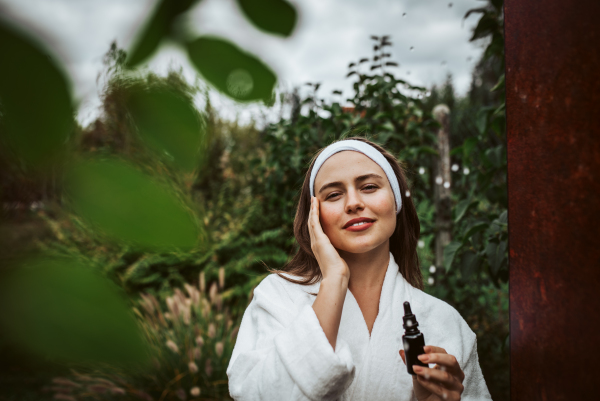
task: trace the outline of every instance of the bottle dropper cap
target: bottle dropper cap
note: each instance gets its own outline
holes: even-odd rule
[[[420,332],[417,328],[419,324],[418,323],[415,316],[412,312],[409,302],[404,302],[404,310],[405,314],[403,317],[404,322],[403,327],[406,331],[412,334]]]

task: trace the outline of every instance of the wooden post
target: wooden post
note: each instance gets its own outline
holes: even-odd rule
[[[506,104],[507,119],[509,252],[510,274],[510,327],[511,401],[589,400],[599,399],[598,379],[600,370],[596,357],[599,351],[600,315],[600,126],[598,122],[598,106],[600,102],[600,23],[600,0],[580,0],[575,3],[562,0],[547,0],[542,3],[536,0],[505,0]]]
[[[441,125],[437,135],[437,148],[439,155],[435,160],[434,166],[434,196],[436,215],[435,261],[435,265],[439,268],[443,266],[443,248],[451,242],[451,230],[452,226],[451,209],[451,179],[450,156],[449,125],[449,117],[450,109],[444,104],[439,104],[433,110],[434,117]]]

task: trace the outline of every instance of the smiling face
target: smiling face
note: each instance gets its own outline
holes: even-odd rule
[[[386,175],[380,166],[365,155],[356,151],[343,151],[335,154],[326,160],[315,177],[315,195],[320,201],[320,221],[324,232],[329,238],[332,244],[336,249],[352,253],[365,253],[377,248],[382,247],[389,249],[389,239],[396,229],[396,208],[394,195]],[[350,221],[358,218],[367,218],[373,222],[359,226],[345,227]]]

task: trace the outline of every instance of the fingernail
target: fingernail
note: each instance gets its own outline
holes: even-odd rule
[[[418,356],[418,359],[424,362],[427,362],[429,360],[429,356],[424,354],[422,354]]]
[[[413,370],[416,372],[422,372],[422,367],[418,366],[413,366]]]

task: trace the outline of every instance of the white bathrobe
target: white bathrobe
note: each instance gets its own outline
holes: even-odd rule
[[[413,389],[412,377],[408,372],[399,354],[402,344],[403,302],[409,301],[427,345],[442,347],[450,354],[455,356],[465,375],[462,400],[490,400],[491,398],[479,365],[475,334],[456,310],[448,304],[411,286],[399,272],[398,267],[390,251],[390,260],[384,280],[379,305],[379,311],[370,335],[360,307],[350,290],[346,295],[335,350],[330,345],[311,306],[317,297],[307,293],[318,293],[321,282],[308,286],[293,284],[274,274],[268,276],[255,288],[253,299],[244,314],[237,339],[227,371],[230,395],[236,400],[343,400],[416,400]]]

